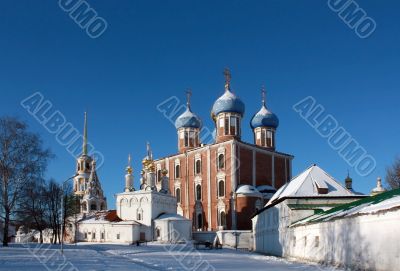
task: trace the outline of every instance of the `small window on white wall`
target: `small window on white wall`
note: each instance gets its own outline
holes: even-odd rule
[[[316,236],[315,239],[315,246],[316,248],[319,247],[320,239],[319,241],[319,236]]]
[[[137,212],[137,220],[139,221],[143,220],[143,210],[142,209],[138,209]]]

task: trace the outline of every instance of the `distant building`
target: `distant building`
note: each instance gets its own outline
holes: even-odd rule
[[[191,220],[194,231],[239,230],[251,230],[251,216],[263,207],[274,193],[291,179],[293,156],[276,151],[276,133],[279,123],[278,117],[267,108],[264,91],[261,108],[253,117],[250,124],[254,134],[254,143],[243,142],[241,138],[242,130],[242,121],[245,111],[245,104],[231,91],[230,74],[226,69],[225,74],[225,93],[215,101],[211,113],[216,129],[215,143],[207,145],[201,143],[202,120],[191,110],[189,93],[186,111],[176,119],[175,125],[177,130],[179,153],[155,160],[157,187],[161,183],[161,173],[164,169],[168,169],[170,181],[169,188],[172,194],[177,198],[178,208],[178,213]]]

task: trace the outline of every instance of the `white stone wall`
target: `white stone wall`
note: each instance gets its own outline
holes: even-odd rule
[[[78,228],[77,236],[76,237],[78,241],[89,242],[103,242],[122,243],[126,243],[130,244],[135,242],[139,240],[140,234],[140,225],[123,224],[113,223],[81,223]],[[85,239],[85,232],[87,237]]]
[[[192,240],[191,224],[192,226],[191,220],[155,220],[154,224],[155,231],[160,230],[160,235],[161,236],[157,237],[155,232],[156,241],[173,243],[182,242],[187,242]]]
[[[367,270],[390,271],[397,270],[400,265],[400,236],[398,232],[400,228],[400,210],[371,215],[365,215],[334,220],[332,221],[291,228],[281,227],[276,223],[276,219],[281,218],[283,206],[276,206],[264,212],[253,219],[254,247],[257,252],[302,260],[345,266],[353,270]],[[266,222],[266,218],[273,218],[271,223]]]
[[[236,248],[243,249],[247,249],[251,250],[252,248],[252,231],[218,231],[217,233],[218,239],[221,245]]]

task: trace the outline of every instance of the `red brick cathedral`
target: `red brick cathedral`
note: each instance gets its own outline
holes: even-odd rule
[[[215,144],[202,144],[200,137],[200,132],[202,128],[202,120],[191,110],[189,97],[185,112],[177,118],[175,124],[178,136],[178,145],[179,153],[155,161],[158,185],[162,175],[162,170],[166,168],[169,173],[171,193],[177,198],[178,206],[178,213],[193,221],[193,229],[197,231],[234,230],[251,230],[251,216],[266,203],[278,189],[291,179],[291,169],[293,156],[276,151],[276,132],[279,125],[279,121],[276,115],[266,108],[265,94],[263,90],[262,108],[252,117],[250,125],[254,133],[254,144],[241,141],[242,119],[245,112],[245,104],[232,92],[230,84],[231,77],[228,70],[225,70],[225,93],[216,100],[212,108],[211,115],[216,127],[216,133]]]

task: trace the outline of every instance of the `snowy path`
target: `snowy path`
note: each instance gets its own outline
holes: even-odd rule
[[[152,244],[140,247],[119,245],[103,244],[97,245],[89,244],[69,245],[65,247],[63,258],[59,252],[58,246],[43,245],[39,250],[36,244],[31,244],[28,248],[21,245],[13,245],[8,248],[0,248],[0,270],[35,271],[43,270],[84,271],[120,270],[157,271],[184,271],[194,270],[198,271],[227,270],[255,270],[282,271],[286,270],[307,271],[319,271],[332,270],[332,268],[324,268],[319,266],[294,263],[282,259],[226,249],[220,250],[206,250],[196,251],[182,245],[174,246],[164,246],[157,244]]]

